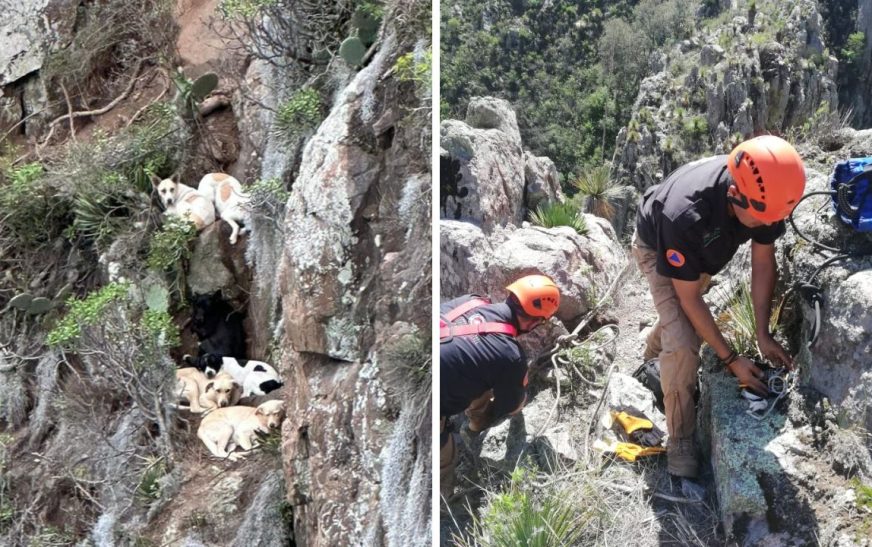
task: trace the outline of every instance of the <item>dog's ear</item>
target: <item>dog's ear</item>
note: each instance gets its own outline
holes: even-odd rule
[[[152,184],[156,189],[162,181],[162,179],[161,179],[152,173],[151,175],[150,173],[150,179]]]
[[[277,381],[272,379],[259,383],[259,387],[263,394],[267,394],[271,392],[282,387],[283,383],[281,381]]]
[[[265,414],[260,406],[258,406],[255,411],[255,415],[259,416],[263,416]]]
[[[206,384],[206,388],[205,391],[208,392],[214,389],[214,381],[211,381]]]
[[[170,178],[174,183],[179,184],[180,182],[180,174],[178,173],[173,173]]]

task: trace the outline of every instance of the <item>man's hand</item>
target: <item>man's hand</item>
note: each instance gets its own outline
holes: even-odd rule
[[[760,380],[764,375],[761,369],[756,366],[751,360],[741,355],[727,367],[733,375],[737,377],[739,383],[746,386],[755,392],[762,396],[768,395],[768,387]]]
[[[763,356],[773,363],[779,363],[790,370],[794,370],[795,365],[793,360],[780,344],[769,334],[762,335],[758,333],[758,347]]]

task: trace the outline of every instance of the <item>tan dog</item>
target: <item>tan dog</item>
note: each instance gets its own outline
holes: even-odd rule
[[[213,201],[217,214],[230,225],[232,230],[229,240],[230,244],[236,243],[240,229],[239,223],[244,224],[243,233],[250,231],[250,213],[248,207],[250,197],[243,190],[239,181],[230,175],[219,173],[211,173],[204,176],[199,183],[197,192]]]
[[[164,214],[168,216],[176,216],[193,221],[198,231],[215,222],[215,209],[210,198],[201,194],[193,188],[180,183],[177,174],[168,179],[162,180],[151,174],[151,181],[165,209]]]
[[[199,413],[209,412],[218,408],[228,407],[237,403],[241,395],[241,390],[228,373],[220,372],[212,379],[208,379],[204,373],[193,367],[187,367],[176,370],[176,376],[178,381],[176,393],[180,400],[187,400],[190,406],[190,412]]]
[[[284,417],[284,402],[279,400],[270,400],[256,407],[236,406],[215,410],[204,417],[198,429],[198,436],[212,454],[220,458],[230,458],[233,462],[245,456],[246,452],[231,454],[237,446],[247,452],[257,444],[256,432],[266,432],[279,427]]]

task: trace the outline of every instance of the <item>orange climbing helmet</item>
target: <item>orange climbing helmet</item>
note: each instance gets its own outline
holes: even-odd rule
[[[554,315],[558,309],[560,301],[560,291],[556,284],[548,277],[544,275],[528,275],[517,280],[506,287],[509,292],[516,297],[525,313],[534,317],[541,317],[547,319]]]
[[[777,222],[787,217],[803,195],[806,179],[803,163],[797,151],[786,141],[776,136],[759,136],[743,142],[734,148],[728,158],[728,168],[742,199],[738,204],[747,210],[754,218],[767,223]]]

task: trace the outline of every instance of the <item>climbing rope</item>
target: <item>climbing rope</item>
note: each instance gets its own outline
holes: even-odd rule
[[[821,287],[814,283],[815,279],[821,271],[838,261],[864,256],[864,253],[854,252],[847,252],[847,249],[829,246],[803,233],[797,226],[794,220],[794,214],[804,200],[810,197],[818,195],[825,195],[831,198],[838,195],[838,191],[816,191],[805,194],[790,213],[788,219],[793,230],[799,237],[821,251],[834,252],[839,254],[830,256],[821,264],[815,270],[805,281],[797,281],[785,294],[786,300],[792,293],[796,292],[802,295],[814,310],[814,320],[811,326],[809,339],[806,347],[811,348],[815,343],[820,332],[821,324],[821,312],[823,301]]]
[[[534,362],[534,368],[549,358],[554,368],[554,374],[556,389],[556,397],[546,418],[535,433],[534,437],[541,436],[550,425],[552,419],[556,413],[561,396],[561,379],[562,371],[561,366],[568,363],[567,358],[562,356],[573,349],[581,346],[598,333],[606,329],[613,329],[615,335],[601,344],[594,349],[604,347],[616,340],[620,332],[617,324],[606,324],[583,338],[579,338],[579,333],[585,328],[610,298],[621,281],[630,270],[631,261],[629,259],[603,295],[584,317],[571,333],[559,337],[553,348],[539,356]],[[576,369],[575,370],[581,379],[593,387],[601,387],[603,391],[597,409],[605,396],[614,365],[609,370],[606,381],[601,385],[592,382],[586,378]]]

